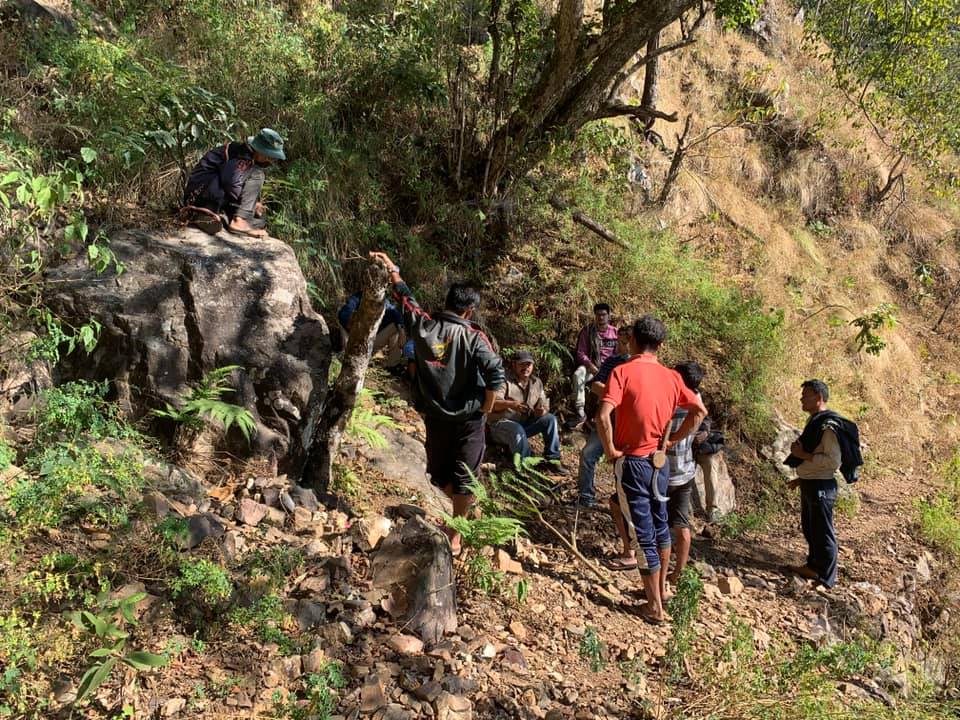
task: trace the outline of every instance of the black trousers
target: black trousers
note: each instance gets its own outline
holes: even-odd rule
[[[837,484],[835,479],[828,480],[801,480],[801,522],[804,536],[808,545],[807,566],[817,573],[819,581],[828,588],[836,585],[838,561],[838,547],[833,522],[833,510],[837,495]]]

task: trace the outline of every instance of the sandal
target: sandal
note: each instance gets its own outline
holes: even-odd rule
[[[268,234],[265,230],[253,228],[249,229],[244,229],[234,228],[228,225],[227,228],[228,232],[235,235],[243,236],[260,239],[268,237]]]
[[[624,571],[635,570],[638,566],[636,558],[629,558],[615,557],[604,561],[604,565],[609,569],[615,571]]]
[[[210,235],[217,235],[223,228],[223,224],[221,218],[215,213],[207,209],[193,206],[189,206],[184,208],[188,213],[189,217],[188,224]]]

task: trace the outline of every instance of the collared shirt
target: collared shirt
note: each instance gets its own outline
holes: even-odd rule
[[[538,377],[531,375],[525,384],[521,383],[511,368],[507,372],[505,385],[496,391],[496,399],[501,400],[516,400],[525,403],[531,410],[526,414],[508,410],[490,414],[487,421],[492,423],[505,419],[523,423],[535,418],[539,415],[540,411],[549,411],[550,404],[542,382]]]
[[[678,406],[689,406],[697,403],[697,396],[685,386],[679,373],[660,364],[655,355],[645,353],[636,356],[612,371],[603,401],[612,404],[617,411],[617,421],[614,428],[614,446],[626,454],[636,456],[648,456],[656,450]]]

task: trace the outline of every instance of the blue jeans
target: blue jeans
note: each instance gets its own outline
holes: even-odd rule
[[[617,459],[614,466],[618,501],[628,532],[636,540],[637,561],[640,574],[652,574],[660,569],[659,549],[671,547],[671,535],[668,525],[666,500],[660,500],[666,496],[669,473],[656,471],[648,457],[625,456]]]
[[[819,581],[828,588],[835,586],[837,577],[838,555],[838,545],[833,524],[833,510],[837,495],[837,485],[834,479],[828,480],[801,480],[801,522],[804,536],[808,545],[807,567],[817,572]]]
[[[596,429],[590,435],[580,454],[578,478],[579,496],[580,503],[589,505],[595,503],[595,477],[596,467],[603,454],[603,447]]]
[[[494,441],[507,447],[512,454],[519,454],[523,458],[528,458],[531,454],[529,443],[529,438],[539,435],[543,435],[544,443],[544,458],[551,460],[556,460],[560,458],[560,439],[557,418],[551,413],[547,413],[542,416],[533,419],[524,423],[503,419],[493,423],[490,427],[491,436]]]

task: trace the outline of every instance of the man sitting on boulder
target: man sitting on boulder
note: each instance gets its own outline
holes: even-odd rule
[[[544,447],[543,458],[556,469],[560,469],[560,439],[557,419],[549,410],[550,404],[541,380],[534,375],[534,356],[528,351],[519,351],[515,355],[506,377],[506,384],[497,392],[492,413],[489,418],[491,438],[496,442],[506,446],[512,454],[518,454],[524,459],[531,455],[529,438],[539,435],[543,435]]]
[[[249,137],[246,142],[229,142],[206,153],[192,170],[185,189],[184,202],[191,224],[210,234],[215,234],[225,227],[231,233],[253,237],[267,237],[264,205],[259,200],[265,177],[264,169],[279,160],[285,160],[282,137],[272,129],[264,128],[257,135]]]
[[[452,501],[454,517],[465,517],[474,499],[468,485],[479,469],[485,448],[485,418],[493,407],[496,393],[504,384],[503,364],[488,338],[471,320],[480,303],[479,291],[467,284],[453,284],[448,291],[443,311],[432,317],[422,310],[399,273],[399,269],[384,252],[371,252],[370,257],[384,266],[389,273],[395,299],[400,305],[407,334],[414,342],[416,371],[414,383],[418,410],[423,414],[426,438],[427,471],[432,484],[440,488]],[[446,528],[453,554],[458,555],[461,549],[461,536],[451,528]]]
[[[618,334],[617,328],[610,324],[611,308],[607,303],[598,303],[593,306],[594,321],[583,327],[579,334],[575,352],[575,361],[577,365],[573,375],[573,401],[575,414],[567,422],[566,427],[572,430],[585,421],[586,388],[606,359],[613,355],[616,348]]]

